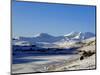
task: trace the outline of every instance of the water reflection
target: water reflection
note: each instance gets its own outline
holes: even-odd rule
[[[43,59],[13,59],[13,64],[20,64],[32,62],[41,61],[47,61]]]

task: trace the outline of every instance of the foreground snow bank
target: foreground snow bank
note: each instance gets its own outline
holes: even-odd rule
[[[54,70],[57,71],[70,70],[84,70],[89,69],[87,70],[91,69],[95,69],[96,67],[95,54],[90,57],[85,58],[87,59],[81,60],[77,60],[68,64],[65,65],[67,66],[63,66],[58,69]]]

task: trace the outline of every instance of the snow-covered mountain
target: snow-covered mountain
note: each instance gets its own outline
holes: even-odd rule
[[[86,33],[78,32],[72,32],[68,34],[63,36],[53,36],[46,33],[42,33],[35,35],[32,36],[34,37],[21,37],[13,38],[13,45],[29,45],[33,44],[38,45],[36,44],[40,45],[43,44],[41,45],[45,44],[45,46],[47,42],[47,45],[53,45],[59,43],[67,42],[74,41],[79,41],[91,38],[91,37],[95,37],[95,34],[94,34],[90,32],[84,32]]]
[[[80,40],[84,39],[87,39],[95,36],[96,35],[90,32],[84,32],[86,33],[78,32],[72,32],[66,35],[63,36],[70,38],[68,39],[79,39],[77,40],[82,39]]]

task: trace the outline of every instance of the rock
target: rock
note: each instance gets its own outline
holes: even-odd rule
[[[84,56],[82,56],[81,55],[80,60],[83,60],[84,58]]]

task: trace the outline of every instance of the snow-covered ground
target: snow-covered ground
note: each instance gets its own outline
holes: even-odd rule
[[[54,65],[59,66],[65,63],[65,61],[72,60],[73,60],[73,56],[75,60],[76,59],[79,58],[79,55],[53,55],[51,56],[31,56],[29,57],[17,58],[25,61],[26,59],[28,62],[28,58],[29,60],[33,60],[33,62],[24,63],[20,64],[13,64],[12,67],[12,73],[21,73],[34,72],[46,72],[50,70],[48,69],[52,68],[50,67]]]
[[[89,69],[95,69],[96,67],[96,60],[95,62],[96,54],[96,42],[95,37],[92,37],[87,39],[76,41],[75,38],[73,42],[72,40],[70,41],[61,40],[58,42],[52,43],[37,42],[40,43],[45,44],[42,46],[46,46],[48,48],[47,46],[50,46],[50,48],[55,48],[55,47],[55,43],[57,45],[58,51],[57,50],[56,48],[56,50],[48,49],[47,53],[48,53],[46,56],[45,54],[43,55],[40,54],[36,56],[34,55],[35,56],[30,55],[32,56],[27,56],[16,58],[13,57],[14,64],[13,62],[12,67],[12,73],[22,73],[35,72],[33,73],[38,72],[42,72],[59,71],[72,70]],[[49,50],[52,52],[59,52],[59,51],[63,50],[63,47],[65,51],[69,49],[70,50],[75,49],[76,52],[72,52],[72,54],[62,54],[56,55],[58,54],[49,55]],[[76,32],[74,36],[74,33],[72,37],[72,33],[70,36],[71,38],[74,37],[82,35],[81,33],[77,33],[76,35]],[[24,46],[25,44],[26,46],[27,42],[23,42],[23,43],[22,43],[19,43],[23,45],[23,44],[24,43]],[[47,38],[47,35],[43,34],[41,35],[42,37],[46,36]],[[24,41],[30,38],[24,38],[24,40],[22,41]],[[40,38],[40,36],[40,35],[37,36],[35,36],[36,39],[36,37]],[[85,33],[89,36],[88,37],[90,36],[87,34],[90,34],[90,33]],[[41,48],[42,47],[37,47],[37,49]],[[20,42],[19,40],[16,41]],[[68,36],[70,35],[65,35]],[[91,36],[93,36],[92,34]],[[52,37],[51,35],[50,37]],[[47,39],[46,41],[48,41]],[[51,46],[50,44],[51,44],[52,44]],[[52,45],[54,45],[53,47]],[[82,37],[83,39],[83,36]],[[41,54],[41,51],[40,52]]]
[[[67,70],[65,71],[70,70],[85,70],[89,69],[87,70],[91,69],[95,69],[96,67],[95,54],[90,57],[88,57],[83,60],[79,60],[79,59],[74,61],[70,63],[68,63],[61,67],[57,68],[54,70],[52,71],[60,71]]]

